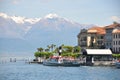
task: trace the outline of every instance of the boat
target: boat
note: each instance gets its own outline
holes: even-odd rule
[[[120,60],[118,60],[115,64],[116,68],[120,68]]]
[[[72,66],[70,67],[75,66],[80,66],[80,63],[76,60],[74,59],[64,58],[60,56],[54,56],[52,57],[47,60],[43,61],[43,65],[48,66],[67,66],[69,67]]]

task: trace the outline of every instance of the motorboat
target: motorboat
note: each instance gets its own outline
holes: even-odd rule
[[[48,66],[69,66],[67,67],[74,66],[80,66],[80,62],[77,60],[68,58],[64,58],[60,56],[54,56],[52,57],[47,60],[43,61],[43,65]]]

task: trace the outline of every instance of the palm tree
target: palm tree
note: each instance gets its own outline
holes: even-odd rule
[[[59,52],[59,48],[57,46],[54,51],[57,53]]]
[[[51,44],[51,51],[53,51],[53,49],[57,46],[55,44]]]
[[[45,49],[45,52],[49,52],[50,49],[46,48],[48,49]]]
[[[47,47],[49,50],[50,51],[51,46],[49,45],[47,45]]]
[[[36,49],[39,51],[37,52],[43,52],[44,49],[41,47]]]

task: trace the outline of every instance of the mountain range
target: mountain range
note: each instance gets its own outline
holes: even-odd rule
[[[91,24],[81,24],[65,18],[61,17],[56,14],[49,14],[46,16],[42,18],[29,18],[17,16],[8,16],[8,15],[4,13],[0,13],[0,52],[34,52],[38,47],[42,47],[46,48],[48,46],[46,45],[55,44],[58,46],[60,46],[62,44],[69,45],[73,45],[73,46],[77,45],[77,35],[80,31],[81,29],[85,28],[89,28],[95,25]]]

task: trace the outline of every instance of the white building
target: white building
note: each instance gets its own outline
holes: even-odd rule
[[[86,49],[82,52],[82,56],[83,54],[86,58],[85,62],[86,60],[85,64],[86,62],[86,65],[98,65],[96,66],[101,65],[105,65],[105,66],[113,64],[112,63],[112,59],[113,61],[112,57],[112,53],[110,49]]]
[[[112,40],[113,48],[112,49],[114,53],[120,53],[120,27],[119,26],[113,30],[112,34],[113,42]]]
[[[120,24],[116,23],[114,23],[105,27],[106,32],[105,37],[105,44],[106,48],[113,49],[113,43],[112,45],[113,41],[112,33],[115,28],[120,27]]]

